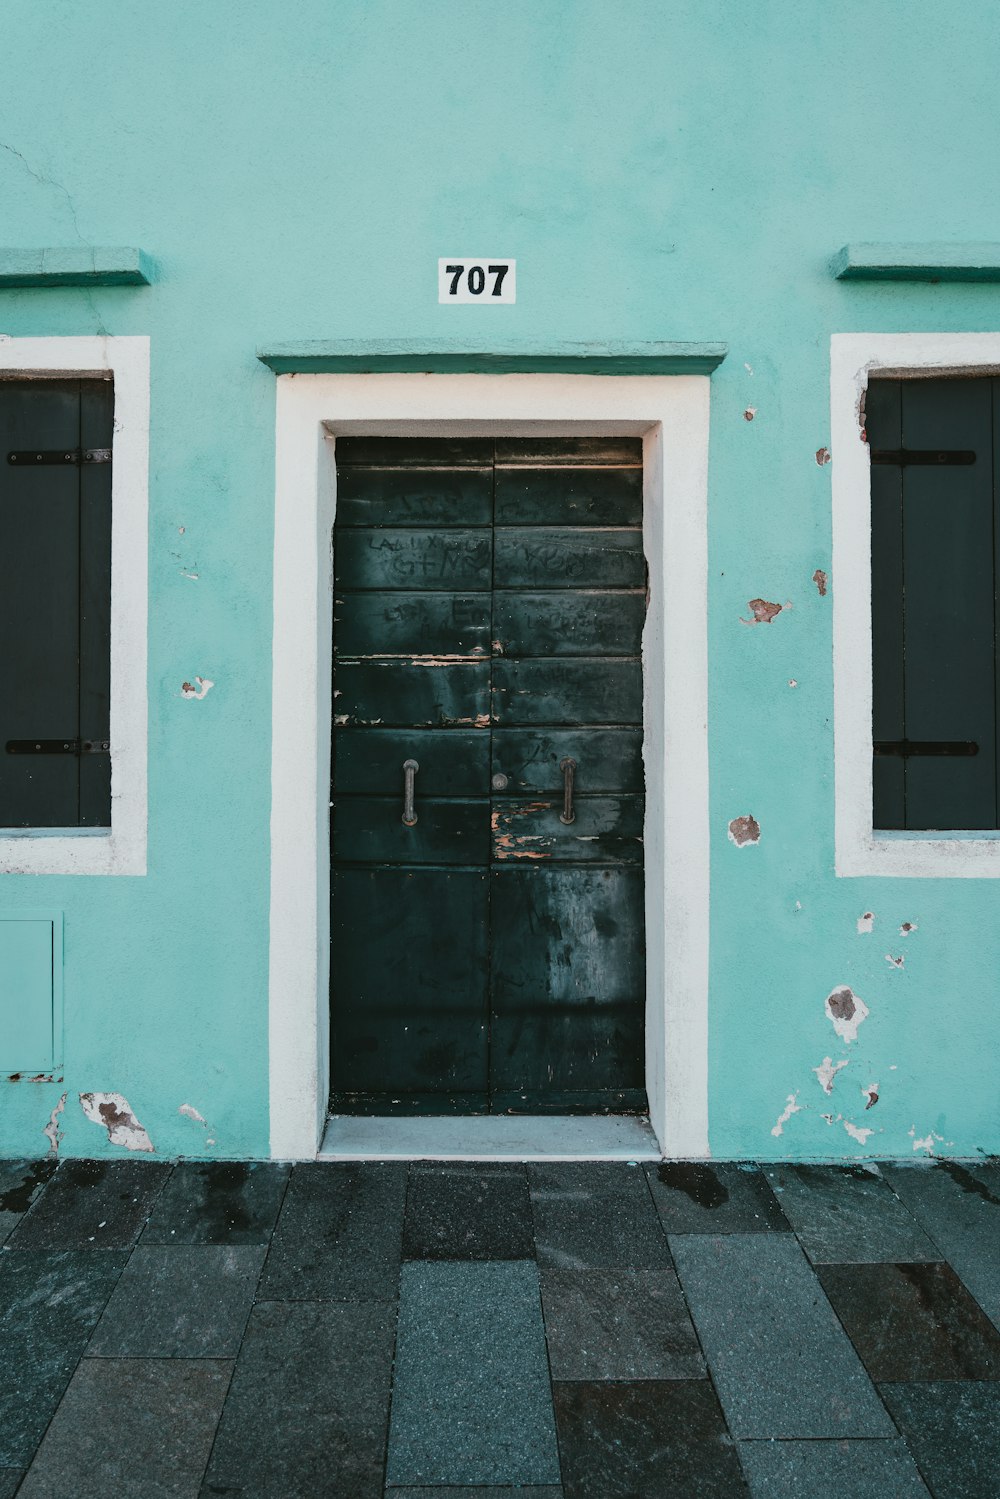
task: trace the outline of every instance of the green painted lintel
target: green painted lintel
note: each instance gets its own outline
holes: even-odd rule
[[[0,288],[147,285],[154,279],[152,259],[141,249],[129,247],[106,248],[79,246],[75,247],[21,248],[0,248]]]
[[[831,273],[839,280],[893,280],[897,281],[1000,282],[1000,242],[977,243],[860,243],[844,245],[831,261]]]
[[[386,372],[458,373],[524,373],[535,372],[618,375],[709,374],[721,363],[728,349],[724,343],[648,342],[619,341],[566,343],[527,342],[509,343],[491,350],[458,340],[402,340],[396,341],[334,340],[270,345],[258,351],[258,358],[277,374],[296,373],[363,373]]]

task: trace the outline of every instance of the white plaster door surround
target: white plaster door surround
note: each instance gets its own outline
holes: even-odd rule
[[[336,435],[642,435],[644,446],[644,546],[650,572],[650,602],[643,636],[647,973],[646,1074],[651,1123],[664,1155],[690,1158],[707,1156],[707,1048],[709,856],[707,715],[707,483],[710,381],[707,375],[292,373],[277,378],[269,1003],[270,1150],[274,1158],[314,1158],[327,1112],[329,949],[329,805],[331,720],[332,534],[336,501]]]

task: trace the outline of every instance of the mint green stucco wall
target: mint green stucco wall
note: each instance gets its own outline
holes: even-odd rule
[[[865,1153],[825,1111],[874,1128],[867,1153],[907,1155],[931,1131],[939,1154],[1000,1150],[995,1059],[1000,992],[1000,885],[993,881],[834,878],[831,602],[809,580],[830,565],[830,473],[814,456],[829,439],[829,335],[836,331],[1000,330],[1000,288],[993,285],[838,284],[828,273],[829,257],[848,240],[1000,240],[1000,122],[995,105],[1000,13],[990,0],[943,8],[926,0],[773,0],[753,7],[726,0],[335,0],[176,0],[163,7],[117,0],[5,0],[0,10],[0,241],[10,246],[141,245],[159,264],[152,288],[0,291],[0,331],[13,336],[149,333],[152,353],[149,698],[150,839],[147,878],[0,877],[0,908],[47,907],[65,912],[65,1084],[0,1084],[0,1149],[36,1155],[51,1107],[66,1088],[64,1153],[117,1153],[78,1107],[79,1091],[123,1092],[162,1155],[267,1153],[267,954],[274,376],[254,358],[257,345],[319,338],[622,339],[727,340],[731,353],[713,378],[710,489],[712,930],[709,1135],[715,1155],[857,1156]],[[518,257],[517,306],[438,308],[436,257],[469,249]],[[840,1047],[822,1008],[828,991],[850,983],[871,1009],[856,1046]],[[760,847],[739,850],[726,838],[729,819],[748,811],[762,824]],[[766,629],[740,624],[754,596],[794,604]],[[852,1057],[828,1100],[811,1071],[827,1055]],[[179,685],[199,673],[217,684],[203,702],[184,700]],[[770,1131],[791,1092],[801,1107],[777,1138]],[[862,1086],[876,1080],[881,1100],[863,1117]],[[875,932],[859,937],[855,919],[874,910]],[[177,1112],[183,1103],[205,1115],[207,1129]],[[920,925],[900,946],[901,921]],[[884,959],[906,949],[902,972]]]

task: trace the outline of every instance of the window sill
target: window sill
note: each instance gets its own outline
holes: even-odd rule
[[[0,874],[49,875],[142,875],[146,874],[145,839],[128,838],[110,828],[0,829]]]
[[[1000,830],[938,831],[883,830],[848,839],[838,839],[836,872],[839,877],[1000,878]]]

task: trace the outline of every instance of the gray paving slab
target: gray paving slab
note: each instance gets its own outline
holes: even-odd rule
[[[397,1295],[407,1171],[404,1163],[309,1163],[293,1168],[257,1293],[262,1300],[394,1301]]]
[[[970,1166],[966,1163],[940,1162],[920,1165],[883,1164],[881,1169],[892,1187],[932,1239],[994,1324],[1000,1329],[1000,1169],[995,1164]]]
[[[65,1160],[7,1241],[15,1249],[128,1248],[135,1244],[171,1168],[165,1163],[131,1160]]]
[[[267,1244],[277,1220],[291,1168],[287,1163],[262,1161],[186,1162],[175,1166],[155,1204],[141,1239],[143,1244]]]
[[[560,1476],[537,1271],[533,1262],[413,1262],[403,1265],[386,1482],[397,1485],[558,1485]]]
[[[789,1226],[761,1168],[750,1163],[665,1162],[647,1164],[644,1168],[663,1228],[669,1233],[691,1234],[788,1230]]]
[[[30,1159],[12,1159],[0,1161],[0,1245],[18,1224],[46,1183],[55,1172],[58,1163],[52,1158]]]
[[[140,1244],[133,1252],[87,1348],[87,1355],[112,1358],[145,1357],[230,1358],[238,1353],[266,1252],[264,1246],[165,1246]]]
[[[456,1487],[450,1486],[442,1487],[438,1486],[414,1488],[390,1486],[386,1492],[393,1499],[563,1499],[564,1492],[561,1486],[497,1487],[492,1486]]]
[[[566,1499],[736,1499],[747,1492],[736,1452],[709,1380],[704,1381],[555,1383],[554,1392]]]
[[[929,1499],[929,1492],[903,1440],[853,1440],[836,1441],[744,1441],[738,1448],[753,1499]]]
[[[1000,1334],[948,1264],[939,1263],[820,1266],[817,1273],[827,1296],[873,1381],[898,1381],[961,1379],[1000,1379]]]
[[[733,1436],[745,1438],[889,1437],[895,1432],[861,1363],[830,1306],[800,1246],[790,1234],[669,1237],[671,1250]]]
[[[520,1164],[449,1163],[444,1166],[413,1162],[409,1169],[402,1257],[409,1259],[521,1259],[534,1257],[533,1227],[525,1167]]]
[[[931,1491],[940,1499],[995,1499],[1000,1489],[1000,1383],[945,1381],[935,1382],[884,1384],[879,1389]]]
[[[236,1495],[256,1499],[315,1499],[319,1495],[350,1495],[352,1499],[381,1499],[395,1324],[395,1309],[381,1304],[263,1302],[253,1307],[202,1490],[205,1495]]]
[[[22,1479],[24,1470],[2,1469],[0,1473],[0,1499],[12,1499],[15,1494]]]
[[[27,1467],[123,1269],[126,1255],[117,1251],[75,1250],[42,1252],[4,1249],[0,1257],[0,1467]]]
[[[706,1376],[706,1368],[681,1288],[672,1268],[581,1271],[543,1270],[540,1278],[551,1374],[554,1380],[640,1380],[695,1379]]]
[[[229,1361],[199,1360],[84,1360],[77,1369],[19,1491],[19,1499],[66,1499],[72,1495],[120,1495],[139,1499],[196,1499],[233,1368]]]
[[[561,1269],[583,1269],[670,1266],[670,1259],[665,1238],[641,1166],[612,1162],[577,1164],[530,1164],[528,1170],[538,1263],[542,1266]]]
[[[812,1263],[918,1262],[939,1260],[943,1257],[882,1175],[858,1166],[782,1165],[765,1169],[768,1181]]]

